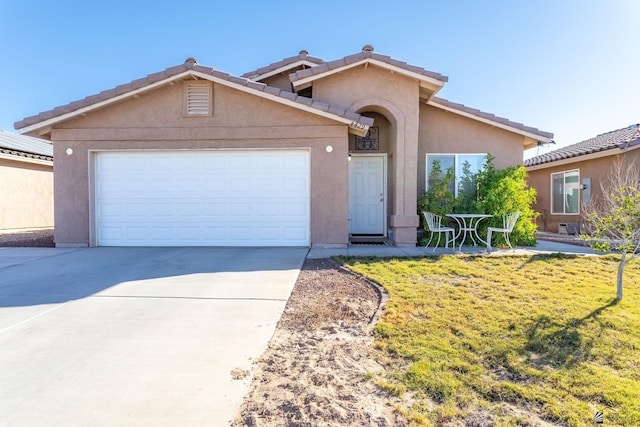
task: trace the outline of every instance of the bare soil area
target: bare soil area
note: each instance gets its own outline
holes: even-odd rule
[[[256,363],[254,377],[239,414],[232,426],[403,426],[407,424],[395,409],[400,400],[380,390],[369,378],[382,371],[383,367],[374,360],[372,354],[373,333],[370,321],[377,313],[381,295],[374,285],[362,278],[343,269],[332,260],[306,260],[274,335],[266,351]]]
[[[5,230],[7,231],[0,230],[0,247],[54,247],[53,229],[37,229],[33,230],[22,230],[18,231],[14,230]]]

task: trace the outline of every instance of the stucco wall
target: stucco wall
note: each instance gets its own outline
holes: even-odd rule
[[[420,121],[418,158],[418,191],[420,195],[425,189],[426,154],[438,153],[490,153],[495,157],[494,164],[495,168],[503,168],[522,164],[522,158],[524,137],[490,125],[422,103],[420,107]]]
[[[183,117],[183,85],[178,83],[90,114],[85,117],[68,122],[52,131],[56,164],[55,200],[56,212],[55,242],[59,246],[86,246],[92,242],[92,170],[91,165],[92,153],[99,150],[146,149],[229,149],[258,148],[306,148],[311,151],[311,241],[313,246],[345,246],[348,242],[348,128],[334,121],[219,85],[213,87],[214,107],[212,117]],[[334,149],[330,154],[324,149],[330,144]],[[69,148],[73,150],[72,156],[65,154]]]
[[[0,159],[0,229],[41,228],[52,227],[54,222],[53,199],[53,166],[34,164],[4,159]]]
[[[298,66],[297,68],[287,71],[287,72],[271,76],[261,81],[269,86],[276,87],[288,91],[293,91],[291,82],[289,78],[289,74],[293,73],[298,70],[303,68]]]
[[[602,185],[609,186],[607,177],[617,155],[609,155],[580,161],[558,162],[563,164],[551,166],[544,165],[529,167],[527,181],[530,186],[537,190],[537,200],[533,206],[534,210],[541,213],[537,220],[538,230],[544,231],[558,232],[558,223],[575,223],[582,224],[581,214],[552,214],[551,203],[551,174],[579,169],[580,184],[584,178],[591,178],[591,197],[592,203],[597,201],[602,195]],[[640,149],[635,149],[625,153],[615,149],[612,154],[621,154],[626,165],[634,159],[640,165]],[[580,191],[580,198],[579,205],[582,213],[584,200],[584,191]]]
[[[390,208],[388,212],[388,222],[392,241],[399,246],[414,246],[416,242],[416,229],[419,223],[419,218],[416,213],[417,199],[417,188],[414,184],[417,180],[418,127],[419,117],[419,84],[417,80],[395,74],[388,70],[371,65],[365,68],[363,65],[325,77],[313,82],[313,93],[314,99],[346,106],[358,112],[374,112],[384,115],[391,125],[390,142],[388,146]]]

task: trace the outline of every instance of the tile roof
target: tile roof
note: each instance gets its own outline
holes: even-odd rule
[[[624,128],[601,134],[589,139],[570,145],[552,151],[526,160],[524,166],[534,166],[570,158],[573,158],[589,154],[617,148],[620,149],[625,149],[627,145],[636,145],[636,141],[640,140],[640,124],[634,124]]]
[[[324,60],[320,58],[310,56],[307,51],[302,50],[298,55],[286,58],[282,60],[243,74],[242,77],[254,80],[260,77],[278,70],[285,71],[288,67],[303,61],[307,61],[317,65],[324,63]]]
[[[550,132],[542,131],[536,128],[527,126],[521,123],[515,122],[505,118],[457,103],[452,102],[443,98],[438,97],[434,97],[427,103],[436,107],[443,107],[472,115],[476,117],[500,124],[538,136],[545,139],[552,139],[554,135]]]
[[[52,161],[53,157],[53,148],[51,143],[40,139],[28,136],[14,134],[0,129],[0,153],[7,154],[12,156],[36,159],[48,161]]]
[[[438,73],[427,70],[421,67],[410,65],[405,62],[396,60],[388,56],[375,53],[371,50],[367,50],[366,45],[361,52],[340,59],[322,63],[314,67],[298,71],[290,75],[290,80],[294,83],[297,81],[322,74],[334,70],[346,67],[364,60],[371,59],[376,60],[407,71],[421,75],[427,78],[439,80],[444,83],[448,81],[448,77]]]
[[[187,63],[168,68],[163,71],[151,74],[145,77],[101,92],[53,109],[31,116],[25,118],[13,124],[16,129],[21,129],[30,126],[70,113],[74,112],[97,103],[111,99],[145,87],[180,74],[189,70]]]
[[[289,101],[311,109],[337,116],[367,126],[373,125],[373,119],[361,115],[342,107],[318,101],[290,92],[245,78],[218,71],[213,68],[200,65],[194,60],[190,59],[183,64],[168,68],[163,71],[151,74],[147,76],[85,98],[23,119],[14,124],[16,129],[21,129],[38,124],[51,119],[75,112],[98,103],[118,97],[180,75],[187,72],[195,72],[231,83],[233,85],[246,87],[253,91],[257,91]]]

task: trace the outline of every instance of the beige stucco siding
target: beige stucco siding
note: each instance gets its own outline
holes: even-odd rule
[[[288,75],[303,68],[299,67],[288,71],[284,73],[274,75],[267,78],[261,81],[267,85],[272,87],[276,87],[288,91],[293,91],[292,85]]]
[[[311,243],[315,246],[345,246],[348,242],[348,131],[347,127],[325,118],[219,85],[213,86],[214,106],[212,117],[183,117],[182,84],[175,84],[120,104],[112,106],[67,123],[52,131],[56,164],[56,244],[60,246],[83,246],[91,243],[92,215],[92,154],[103,150],[256,149],[304,149],[310,151],[311,197]],[[334,148],[330,154],[326,149],[329,144]],[[66,154],[68,148],[73,149],[73,155]]]
[[[388,189],[390,208],[388,212],[388,221],[392,241],[399,246],[414,246],[416,241],[416,229],[420,218],[416,215],[417,191],[415,184],[417,177],[418,129],[419,117],[419,84],[417,80],[395,74],[388,70],[372,65],[366,67],[363,65],[318,79],[313,84],[313,98],[319,100],[345,106],[360,113],[373,112],[383,115],[390,123],[390,135],[387,149],[389,166]]]
[[[52,227],[54,222],[53,201],[53,166],[28,163],[21,161],[14,161],[6,159],[0,159],[0,212],[0,230],[28,228],[41,228]]]
[[[524,137],[511,132],[453,113],[422,103],[420,107],[420,123],[418,161],[418,191],[420,195],[425,189],[426,155],[436,153],[490,153],[495,157],[494,164],[495,168],[503,168],[522,164],[522,153]]]
[[[527,168],[528,174],[527,183],[537,191],[537,200],[533,206],[534,210],[540,213],[537,222],[538,230],[557,232],[559,223],[582,223],[581,214],[553,214],[551,204],[551,175],[555,173],[579,170],[580,184],[586,178],[591,178],[591,201],[595,202],[602,197],[602,185],[609,186],[608,175],[618,154],[623,155],[625,165],[632,161],[640,162],[640,149],[636,149],[623,153],[615,148],[610,155],[583,160],[577,159],[558,165],[541,165]],[[583,211],[584,197],[584,191],[581,190],[579,204],[581,212]]]

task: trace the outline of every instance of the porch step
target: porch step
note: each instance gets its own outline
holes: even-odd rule
[[[358,236],[350,235],[350,244],[355,245],[382,245],[387,246],[389,245],[388,238],[383,236],[370,236],[356,235]]]

